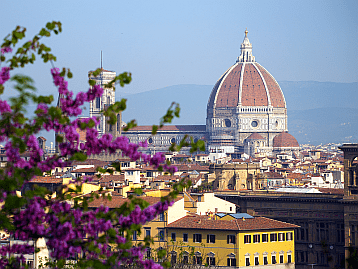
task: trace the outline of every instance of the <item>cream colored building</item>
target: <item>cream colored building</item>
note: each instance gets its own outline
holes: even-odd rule
[[[232,213],[236,213],[236,205],[233,203],[224,200],[215,196],[214,193],[191,193],[189,194],[185,193],[185,206],[186,210],[192,213],[196,213],[198,215],[205,215],[211,213],[219,212]]]

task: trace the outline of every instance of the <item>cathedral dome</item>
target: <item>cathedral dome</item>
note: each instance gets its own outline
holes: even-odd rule
[[[245,31],[245,37],[243,42],[241,45],[241,54],[238,58],[236,63],[227,70],[216,83],[211,93],[208,103],[208,109],[246,107],[259,107],[286,108],[286,102],[282,91],[279,85],[273,76],[263,67],[255,61],[255,58],[252,54],[252,46],[247,36],[248,31]]]
[[[290,134],[286,132],[283,132],[279,134],[273,139],[273,147],[276,148],[298,148],[299,146],[299,145],[296,139]]]
[[[264,139],[260,134],[256,133],[252,133],[248,138],[245,139],[248,140],[264,140]]]

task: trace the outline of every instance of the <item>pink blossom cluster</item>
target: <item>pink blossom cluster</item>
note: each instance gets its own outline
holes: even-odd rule
[[[54,84],[58,87],[61,98],[60,102],[62,111],[65,115],[72,116],[79,116],[82,112],[81,107],[85,102],[89,102],[93,100],[97,97],[99,97],[103,94],[103,90],[100,85],[96,85],[90,88],[87,93],[79,92],[76,97],[73,101],[73,93],[67,89],[68,83],[60,73],[58,68],[52,68],[51,71],[54,80]]]
[[[68,159],[76,153],[97,154],[103,152],[114,153],[119,150],[134,161],[140,160],[156,167],[162,167],[166,171],[173,173],[177,171],[177,167],[165,164],[165,157],[163,153],[157,153],[152,156],[140,152],[139,148],[148,146],[146,141],[137,144],[129,143],[128,138],[122,136],[114,139],[111,134],[106,134],[99,138],[96,127],[99,123],[98,118],[86,119],[76,119],[71,121],[69,117],[78,116],[82,112],[81,107],[85,102],[89,102],[102,95],[103,89],[98,85],[91,87],[86,93],[80,92],[74,97],[73,93],[68,90],[68,82],[61,76],[58,67],[51,70],[54,82],[58,88],[62,114],[60,118],[49,115],[50,107],[44,103],[38,104],[36,112],[37,118],[33,119],[31,124],[36,127],[34,134],[26,135],[19,137],[26,145],[29,158],[21,158],[20,150],[16,143],[7,135],[8,130],[0,130],[0,142],[5,142],[5,149],[9,165],[6,171],[8,176],[14,175],[17,170],[30,171],[34,175],[33,168],[39,169],[42,173],[55,168],[68,166],[72,163]],[[117,265],[127,262],[138,261],[145,269],[154,268],[159,269],[163,267],[150,260],[144,260],[142,247],[136,247],[111,250],[110,244],[115,243],[120,246],[127,244],[127,239],[119,234],[114,239],[107,235],[105,242],[98,239],[104,234],[105,235],[112,230],[118,231],[119,228],[130,229],[132,224],[143,224],[151,220],[171,206],[173,202],[164,201],[143,209],[138,206],[128,215],[124,216],[115,211],[110,212],[108,207],[101,207],[94,210],[86,211],[71,207],[68,202],[34,196],[33,198],[29,198],[24,209],[12,212],[15,229],[14,236],[23,241],[44,237],[54,259],[65,259],[80,253],[86,253],[87,258],[99,259],[101,257],[117,257]],[[63,136],[64,140],[59,146],[60,154],[43,159],[43,152],[39,145],[35,134],[43,128],[48,131],[53,130]],[[0,255],[4,257],[8,254],[15,253],[26,254],[34,250],[25,244],[19,246],[15,245],[11,247],[0,247]],[[11,117],[11,108],[6,101],[0,100],[0,114],[7,117]],[[91,120],[94,124],[93,128],[86,127],[86,142],[80,142],[77,129],[89,124]],[[10,68],[2,67],[0,73],[0,84],[4,84],[10,77]],[[23,123],[18,123],[15,118],[11,123],[14,127],[24,129],[30,126]],[[14,195],[13,191],[4,191],[1,196],[4,201],[10,195]],[[7,266],[6,259],[2,258],[0,262],[0,268]],[[2,47],[1,52],[6,54],[11,51]],[[62,120],[66,118],[67,122],[64,125]],[[41,122],[41,127],[37,126],[37,122]],[[96,251],[90,248],[96,247]]]
[[[13,52],[12,51],[11,47],[2,47],[1,50],[1,54],[9,53]]]
[[[0,84],[4,84],[6,81],[10,79],[10,68],[8,67],[2,67],[0,71]]]
[[[102,206],[94,210],[85,211],[72,208],[70,204],[64,201],[52,200],[36,197],[27,204],[26,208],[14,216],[14,223],[16,227],[15,237],[21,240],[30,240],[34,238],[42,237],[46,238],[48,248],[52,249],[51,256],[56,259],[66,259],[81,253],[86,253],[93,258],[102,255],[110,256],[118,255],[117,250],[111,250],[109,246],[111,242],[108,240],[104,243],[97,242],[101,235],[106,233],[111,229],[117,229],[117,227],[128,228],[133,224],[144,224],[152,220],[159,214],[168,209],[174,203],[166,201],[159,202],[142,210],[138,205],[129,215],[125,217],[114,212],[110,212],[108,207]],[[127,258],[137,259],[145,265],[148,262],[143,260],[143,249],[138,247],[129,249]],[[124,244],[128,241],[124,236],[117,235],[114,242],[118,244]],[[91,239],[91,241],[87,241],[95,244],[101,252],[94,251],[89,249],[89,243],[86,244],[86,240]],[[99,214],[104,215],[117,214],[114,220],[103,218],[97,218]],[[51,210],[44,210],[47,208]]]
[[[0,262],[0,268],[9,268],[9,259],[8,261],[7,257],[11,254],[16,253],[20,253],[20,255],[14,259],[16,259],[16,261],[17,265],[21,265],[20,264],[25,262],[25,257],[22,255],[27,254],[35,253],[34,252],[35,250],[33,246],[26,244],[12,244],[11,246],[7,245],[0,248],[0,256],[1,254]],[[14,267],[10,267],[11,268],[16,268]],[[11,265],[14,266],[14,264]]]

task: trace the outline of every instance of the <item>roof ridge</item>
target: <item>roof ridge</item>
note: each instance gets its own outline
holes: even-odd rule
[[[235,221],[238,228],[239,231],[240,229],[240,225],[238,223],[238,219],[233,220]]]

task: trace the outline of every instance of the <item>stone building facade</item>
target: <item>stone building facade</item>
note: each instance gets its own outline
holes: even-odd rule
[[[214,190],[220,190],[218,191],[227,190],[257,190],[256,178],[259,178],[260,172],[260,165],[255,163],[246,163],[244,164],[213,164],[209,166],[209,173],[207,176],[207,183],[212,184]]]
[[[234,191],[217,191],[216,196],[236,204],[241,213],[247,213],[253,216],[262,216],[298,225],[301,227],[296,230],[296,243],[295,247],[296,253],[296,268],[301,269],[310,268],[313,263],[315,268],[319,269],[328,268],[348,268],[344,261],[350,255],[349,248],[358,249],[358,144],[345,144],[339,148],[344,152],[344,172],[345,176],[344,195],[337,193],[328,194],[300,193],[286,193],[267,191],[246,191],[242,192]]]

